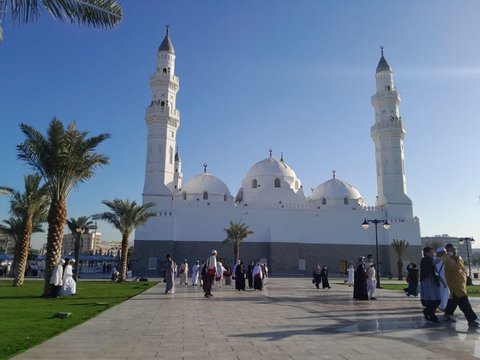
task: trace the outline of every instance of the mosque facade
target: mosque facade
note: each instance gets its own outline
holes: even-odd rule
[[[322,183],[307,196],[303,192],[301,181],[293,169],[282,158],[278,159],[271,155],[253,165],[243,179],[241,187],[234,196],[225,183],[207,170],[183,182],[182,162],[177,150],[177,135],[180,125],[180,113],[176,107],[176,99],[179,88],[179,79],[175,74],[175,51],[168,31],[158,50],[156,68],[150,79],[152,99],[146,110],[145,120],[148,128],[145,178],[142,203],[154,202],[157,215],[135,231],[133,270],[136,276],[157,276],[161,274],[166,253],[171,254],[178,264],[186,258],[190,263],[206,258],[214,248],[219,251],[219,256],[232,265],[233,261],[232,244],[223,244],[230,221],[246,223],[253,232],[241,247],[240,256],[244,261],[257,260],[267,261],[271,273],[280,275],[309,274],[316,263],[326,264],[333,274],[344,270],[344,265],[355,261],[360,255],[376,254],[376,232],[381,275],[396,274],[397,257],[390,244],[395,239],[404,239],[411,243],[403,259],[418,261],[421,245],[419,219],[413,215],[412,202],[407,194],[404,149],[405,130],[399,110],[400,96],[394,84],[392,69],[382,54],[375,73],[376,91],[371,100],[376,120],[371,128],[371,137],[374,143],[377,181],[377,194],[375,206],[367,206],[358,189],[332,174],[332,178]],[[360,225],[366,220],[381,220],[377,225],[372,222],[367,230]],[[384,229],[382,221],[387,221],[391,227]]]

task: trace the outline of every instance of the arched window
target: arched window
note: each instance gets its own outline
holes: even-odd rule
[[[322,198],[322,205],[326,205],[327,203],[326,199],[324,198]]]
[[[165,101],[161,101],[160,105],[162,106],[160,107],[164,107],[165,105]]]
[[[167,73],[167,69],[165,68],[163,68],[162,73],[165,74]]]
[[[226,203],[227,199],[227,194],[224,194],[224,200]]]
[[[274,181],[274,187],[276,188],[280,188],[280,179],[276,178]]]
[[[185,200],[187,199],[187,195],[184,191],[182,194],[182,199]]]
[[[348,197],[345,197],[344,200],[344,205],[348,205],[349,204],[349,200]]]
[[[204,192],[203,194],[203,198],[204,200],[208,200],[208,192]]]
[[[257,179],[253,179],[252,182],[252,188],[257,188],[258,186],[258,184]]]
[[[169,149],[169,163],[172,164],[173,164],[173,149],[171,146]]]

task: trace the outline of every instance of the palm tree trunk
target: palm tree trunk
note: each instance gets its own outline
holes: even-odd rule
[[[27,264],[31,238],[32,230],[32,222],[30,218],[25,225],[24,229],[24,233],[22,238],[19,242],[18,249],[18,255],[17,259],[15,263],[14,277],[13,286],[19,286],[23,285],[24,281],[25,272]]]
[[[403,280],[403,262],[400,256],[399,257],[397,263],[398,276],[398,280]]]
[[[119,282],[122,282],[126,280],[127,268],[128,245],[128,236],[124,234],[122,234],[122,239],[121,256],[120,271]]]
[[[237,241],[235,241],[234,246],[234,256],[235,264],[236,262],[239,258],[240,248],[240,243]]]
[[[79,270],[80,266],[79,261],[80,252],[81,240],[82,235],[81,233],[77,233],[75,236],[75,245],[74,249],[75,259],[75,267],[74,271],[75,279],[77,282],[79,278]]]
[[[62,254],[61,255],[63,240],[63,233],[67,218],[67,210],[65,198],[62,197],[61,199],[52,201],[49,211],[48,218],[48,230],[46,251],[45,260],[45,268],[44,291],[42,296],[46,297],[50,296],[50,278],[54,268],[60,259]]]

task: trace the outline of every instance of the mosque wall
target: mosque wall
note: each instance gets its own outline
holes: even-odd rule
[[[310,276],[313,268],[317,263],[328,266],[331,276],[340,276],[340,262],[345,261],[349,264],[354,264],[359,256],[366,256],[370,254],[375,257],[375,243],[367,245],[356,245],[321,244],[252,242],[246,241],[240,248],[240,258],[246,263],[252,260],[266,260],[271,276]],[[171,254],[178,265],[186,258],[190,267],[198,260],[205,260],[214,248],[218,253],[218,258],[233,266],[233,244],[223,244],[219,241],[145,241],[135,240],[135,254],[133,262],[133,270],[134,276],[158,277],[163,275],[162,271],[166,254]],[[380,269],[382,276],[397,276],[397,258],[390,245],[379,245],[379,253]],[[404,264],[414,262],[418,264],[421,258],[421,245],[410,246],[403,258]]]

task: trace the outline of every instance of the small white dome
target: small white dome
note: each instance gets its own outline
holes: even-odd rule
[[[296,179],[296,175],[294,171],[282,160],[279,161],[272,157],[268,157],[252,166],[248,173],[247,172],[246,178],[256,177],[263,176],[273,176],[284,177],[282,176],[290,177]]]
[[[216,177],[210,174],[205,172],[192,178],[183,186],[182,191],[187,194],[202,194],[205,192],[212,195],[226,195],[230,197],[231,195],[229,190],[225,183]]]
[[[316,188],[308,198],[311,201],[322,201],[326,200],[326,205],[335,204],[339,204],[344,203],[344,199],[352,200],[360,205],[364,205],[364,201],[360,193],[356,188],[349,184],[334,177],[333,178],[323,183]],[[332,200],[334,201],[332,204]]]

